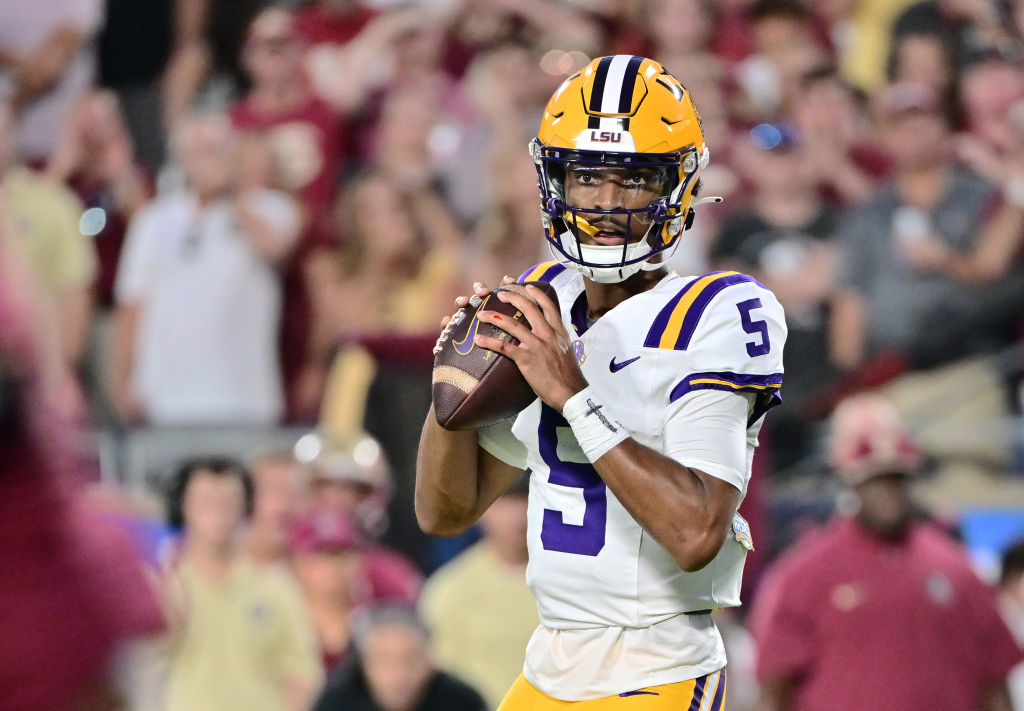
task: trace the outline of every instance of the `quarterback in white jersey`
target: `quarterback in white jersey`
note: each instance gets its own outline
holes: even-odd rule
[[[683,278],[664,267],[664,260],[692,220],[699,173],[709,155],[687,90],[656,62],[639,56],[601,57],[565,81],[551,99],[531,151],[538,168],[545,232],[557,258],[526,271],[519,281],[546,281],[557,291],[557,305],[536,287],[526,289],[535,302],[501,291],[496,298],[514,303],[528,318],[528,326],[483,310],[479,320],[507,330],[519,343],[476,335],[475,343],[511,357],[539,397],[515,418],[480,431],[448,432],[429,414],[421,437],[417,471],[416,508],[421,527],[436,535],[453,535],[467,528],[524,469],[530,471],[527,580],[537,599],[541,622],[528,647],[525,670],[500,707],[504,711],[556,708],[568,701],[596,710],[629,702],[632,708],[720,710],[724,703],[726,658],[710,609],[738,605],[743,563],[752,534],[736,510],[746,491],[756,439],[764,413],[778,401],[786,330],[781,306],[769,290],[748,276],[729,271]]]

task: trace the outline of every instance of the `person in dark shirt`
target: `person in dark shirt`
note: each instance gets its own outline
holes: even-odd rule
[[[483,697],[474,689],[455,677],[436,669],[431,658],[427,628],[411,608],[399,606],[381,606],[362,610],[353,621],[353,636],[356,658],[330,678],[312,711],[482,711],[487,708]]]

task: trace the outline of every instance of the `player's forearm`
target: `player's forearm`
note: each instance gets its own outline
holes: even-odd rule
[[[451,536],[461,533],[474,523],[479,514],[478,442],[476,433],[471,431],[453,432],[439,427],[432,407],[423,426],[417,457],[415,496],[415,511],[420,526],[428,535]]]
[[[626,509],[672,556],[682,569],[690,572],[702,569],[717,555],[739,502],[739,492],[727,482],[687,467],[630,438],[610,450],[594,462],[595,469]]]

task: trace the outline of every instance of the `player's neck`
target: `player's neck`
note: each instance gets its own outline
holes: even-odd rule
[[[616,283],[600,283],[585,279],[585,287],[588,307],[586,315],[594,321],[627,299],[652,288],[668,273],[665,267],[652,271],[642,270],[624,281]]]

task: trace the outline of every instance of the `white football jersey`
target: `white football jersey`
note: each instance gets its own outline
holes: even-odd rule
[[[643,529],[606,486],[584,454],[564,417],[538,399],[512,420],[480,431],[480,446],[511,465],[530,470],[527,537],[530,557],[525,579],[537,598],[542,625],[527,649],[526,677],[548,695],[567,700],[602,698],[635,683],[668,683],[715,671],[726,663],[719,633],[708,617],[682,614],[737,605],[744,557],[753,544],[750,530],[738,513],[717,557],[697,573],[684,573],[667,550]],[[727,481],[745,494],[763,414],[778,402],[786,329],[781,306],[770,291],[752,278],[727,270],[701,277],[681,277],[672,272],[650,290],[629,298],[589,325],[583,276],[555,260],[529,268],[519,281],[545,281],[555,287],[563,321],[584,374],[611,418],[622,423],[638,443]],[[707,423],[709,412],[729,415],[730,437],[702,437],[717,431]]]
[[[519,281],[546,281],[556,289],[564,325],[579,342],[573,345],[583,373],[613,420],[618,420],[635,440],[680,462],[728,481],[745,495],[757,433],[764,413],[779,400],[786,329],[782,308],[769,290],[750,277],[734,272],[718,272],[694,278],[668,273],[656,286],[623,302],[589,325],[583,277],[555,261],[543,263],[526,272]],[[647,628],[687,612],[738,605],[743,562],[752,542],[747,524],[738,516],[717,557],[699,572],[682,572],[669,553],[633,519],[591,466],[562,415],[538,399],[511,422],[512,447],[507,424],[481,431],[480,445],[509,464],[531,470],[528,517],[529,561],[527,580],[537,599],[542,625],[550,630],[581,630],[601,628]],[[700,397],[732,398],[720,391],[746,396],[736,399],[740,436],[734,439],[736,451],[721,453],[711,446],[699,451],[674,449],[676,434],[701,425]]]

